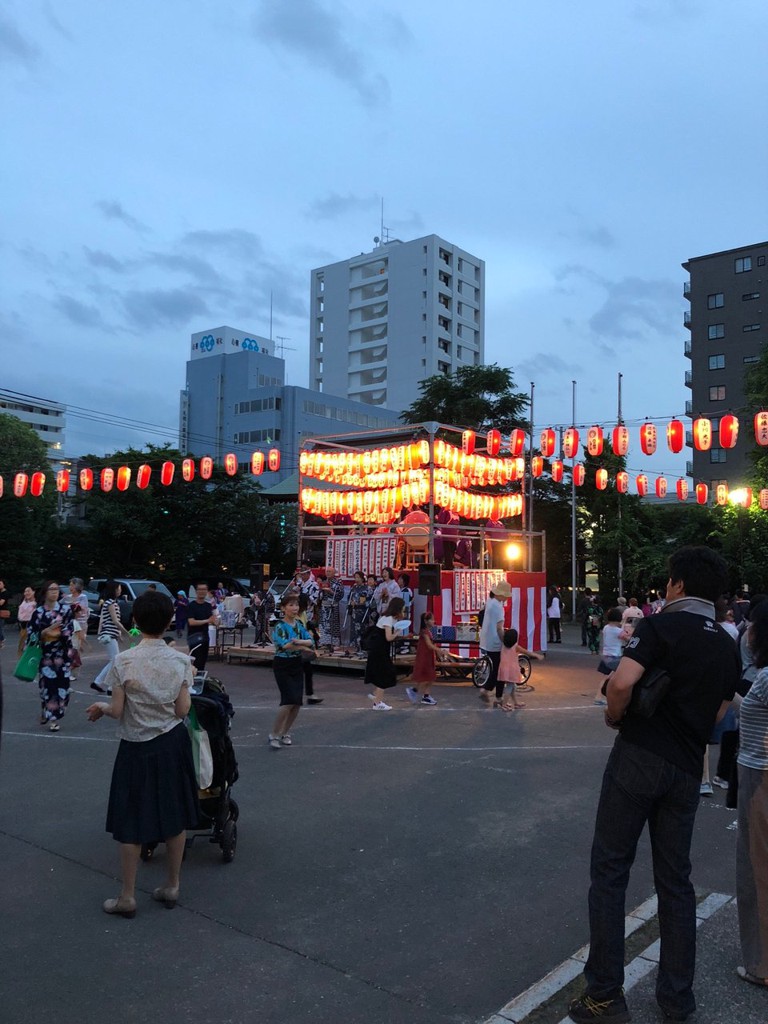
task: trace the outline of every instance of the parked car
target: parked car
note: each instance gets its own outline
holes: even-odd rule
[[[134,579],[111,577],[121,585],[122,592],[119,602],[121,621],[126,628],[130,628],[133,620],[132,615],[133,603],[138,596],[146,591],[150,584],[154,584],[155,589],[173,599],[172,595],[164,583],[156,580],[142,579]],[[88,581],[89,590],[96,591],[100,596],[108,578],[95,578]]]

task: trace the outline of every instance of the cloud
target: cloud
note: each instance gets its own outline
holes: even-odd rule
[[[149,255],[146,261],[150,264],[172,271],[186,274],[203,282],[214,284],[220,281],[220,276],[211,264],[201,258],[191,255],[155,252]]]
[[[358,196],[351,193],[344,195],[336,193],[330,193],[324,198],[313,201],[306,211],[306,216],[313,220],[335,220],[352,213],[367,212],[380,207],[380,198],[374,195],[368,196]]]
[[[20,63],[30,66],[36,62],[39,57],[39,50],[35,45],[25,38],[8,16],[0,14],[0,65],[16,64]]]
[[[104,330],[106,326],[100,311],[96,307],[88,305],[68,295],[59,294],[53,301],[53,306],[72,323],[79,327],[94,328]]]
[[[111,270],[116,273],[122,273],[126,271],[127,265],[124,261],[120,261],[109,253],[99,250],[92,250],[84,245],[83,249],[87,260],[91,266]]]
[[[140,329],[155,328],[162,326],[183,327],[195,316],[209,316],[209,310],[196,288],[164,289],[131,290],[122,295],[122,304],[130,322]]]
[[[119,201],[111,200],[100,200],[95,205],[107,219],[114,219],[120,221],[133,230],[142,233],[148,231],[147,227],[127,212]]]
[[[61,36],[69,42],[74,42],[74,37],[58,18],[52,8],[49,2],[43,4],[42,10],[45,17],[53,29]]]
[[[636,20],[652,25],[675,20],[690,20],[702,13],[702,6],[699,0],[636,0],[631,12]]]
[[[381,75],[368,73],[360,54],[345,38],[343,26],[350,23],[348,15],[344,20],[330,11],[317,0],[293,0],[290,4],[283,0],[262,0],[253,19],[254,32],[257,38],[299,55],[309,63],[329,72],[340,81],[352,87],[366,106],[374,106],[389,98],[388,82]],[[396,28],[395,22],[391,22],[392,30]]]
[[[574,236],[577,240],[594,247],[604,249],[612,249],[616,247],[617,241],[614,235],[604,226],[598,225],[592,228],[586,227],[581,227],[574,232]]]
[[[679,299],[677,284],[667,280],[652,280],[630,277],[616,282],[606,283],[607,295],[604,304],[589,318],[589,326],[598,337],[609,340],[614,339],[640,340],[646,337],[648,329],[659,334],[667,334],[674,323]]]
[[[223,229],[219,230],[200,230],[187,233],[181,238],[181,246],[205,250],[212,250],[232,258],[250,261],[262,260],[263,256],[263,247],[259,236],[244,229]]]
[[[574,378],[583,372],[583,363],[579,361],[569,362],[554,354],[550,351],[527,355],[525,359],[515,364],[515,373],[518,380],[517,386],[520,387],[520,381],[527,379],[539,380],[552,376],[567,375]]]

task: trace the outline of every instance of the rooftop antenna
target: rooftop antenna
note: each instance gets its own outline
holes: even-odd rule
[[[374,237],[374,242],[376,246],[383,245],[389,242],[391,237],[389,229],[384,224],[384,199],[382,196],[381,201],[380,226],[380,234]]]
[[[291,339],[286,336],[275,336],[275,339],[278,344],[275,345],[275,353],[279,348],[280,358],[284,358],[284,353],[286,349],[289,351],[296,351],[295,347],[285,345],[286,340],[287,341]]]

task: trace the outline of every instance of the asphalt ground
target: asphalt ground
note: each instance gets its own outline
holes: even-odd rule
[[[132,921],[104,916],[101,901],[117,894],[117,846],[103,827],[115,742],[113,722],[87,723],[84,711],[94,695],[88,687],[103,661],[93,640],[60,733],[39,729],[36,686],[12,679],[16,639],[11,629],[1,656],[5,686],[4,734],[0,759],[0,862],[3,866],[0,942],[0,1022],[26,1024],[51,1013],[59,1024],[118,1024],[164,1018],[215,1022],[473,1024],[487,1020],[587,942],[588,857],[601,774],[613,739],[594,703],[597,659],[581,649],[576,631],[565,629],[564,642],[535,664],[524,711],[505,713],[484,708],[470,683],[436,685],[437,707],[412,706],[399,685],[391,712],[372,712],[360,677],[316,672],[316,692],[325,703],[301,710],[291,748],[272,752],[266,744],[278,699],[270,668],[210,663],[208,668],[226,684],[236,709],[232,733],[241,772],[234,794],[240,806],[239,841],[234,863],[223,864],[219,847],[197,839],[184,862],[180,904],[170,913],[148,896],[163,879],[163,850],[139,871],[138,914]],[[694,882],[699,892],[734,894],[734,816],[720,792],[702,803],[693,844]],[[718,962],[718,992],[730,986],[768,1022],[768,994],[733,979],[739,954],[732,907],[701,927],[701,938],[719,928],[714,948],[702,948],[701,963]],[[648,842],[643,838],[629,888],[627,910],[653,895]],[[636,1021],[659,1020],[647,978],[630,1000]],[[541,1024],[560,1020],[568,1006],[555,997]],[[752,1024],[744,1008],[738,1015],[702,1019]],[[712,971],[700,971],[698,984],[708,990]]]

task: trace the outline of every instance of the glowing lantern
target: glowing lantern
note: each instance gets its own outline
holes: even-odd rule
[[[139,489],[146,489],[149,484],[151,477],[151,466],[147,464],[143,464],[138,467],[137,473],[136,484]]]
[[[707,504],[709,488],[706,483],[700,483],[696,485],[696,500],[698,504],[703,505]]]
[[[583,485],[585,481],[585,469],[584,465],[580,463],[576,463],[573,467],[572,473],[574,485],[579,487]]]
[[[500,450],[501,442],[501,434],[497,429],[493,428],[487,432],[486,440],[486,444],[488,455],[492,456],[496,456]]]
[[[255,475],[260,475],[263,473],[265,464],[265,455],[261,452],[253,452],[251,459],[251,472]]]
[[[695,448],[700,451],[706,451],[710,450],[712,442],[712,426],[711,422],[708,418],[700,417],[693,421],[693,438]]]
[[[597,490],[605,490],[607,486],[608,476],[607,469],[601,468],[596,471],[595,480]]]
[[[238,461],[237,456],[233,453],[229,453],[225,455],[224,464],[225,471],[227,475],[232,476],[236,475],[238,468]]]
[[[87,491],[92,490],[94,478],[92,469],[88,468],[84,468],[80,470],[79,477],[79,484],[81,489]]]
[[[193,480],[195,475],[195,463],[193,459],[189,458],[185,458],[182,462],[182,477],[185,482],[189,482]]]
[[[665,498],[667,494],[667,481],[665,477],[661,476],[655,480],[655,491],[657,498]]]
[[[616,474],[616,488],[619,493],[627,493],[629,482],[629,474],[625,471],[621,471]]]
[[[17,473],[14,478],[13,494],[17,497],[22,497],[26,496],[29,479],[27,474],[23,473]]]
[[[543,471],[543,458],[540,456],[534,456],[531,460],[531,475],[537,478],[541,476]]]
[[[667,426],[667,443],[670,450],[674,453],[678,453],[682,450],[684,442],[684,430],[682,422],[676,419],[672,419]]]
[[[587,449],[589,454],[594,457],[602,455],[604,439],[602,427],[596,425],[589,428],[587,432]]]
[[[574,427],[570,427],[565,430],[563,437],[563,453],[565,458],[570,459],[574,458],[578,450],[579,444],[579,430]]]
[[[126,466],[120,466],[117,472],[116,484],[119,491],[126,491],[129,487],[131,476],[131,468]]]
[[[768,412],[762,411],[756,414],[754,418],[754,430],[756,443],[761,446],[768,446]]]
[[[58,471],[56,475],[56,485],[58,493],[65,493],[68,491],[70,482],[70,471],[65,469]]]
[[[720,447],[727,449],[733,448],[736,444],[738,436],[739,425],[737,417],[731,414],[727,414],[720,419],[719,433]]]
[[[626,426],[619,424],[612,430],[612,445],[613,453],[618,456],[626,456],[629,446],[629,431]]]
[[[687,481],[681,478],[676,482],[676,492],[679,501],[686,501],[688,497],[688,485]]]
[[[0,476],[0,499],[3,495],[4,491],[4,485],[3,478],[4,477]]]
[[[716,504],[720,506],[726,505],[728,501],[728,488],[726,484],[717,484],[715,495]]]
[[[173,482],[175,471],[175,467],[174,463],[170,461],[167,461],[162,464],[160,478],[162,486],[170,486]]]
[[[45,484],[45,474],[41,472],[36,472],[32,474],[30,485],[31,496],[38,497],[42,496]]]
[[[637,494],[642,497],[646,496],[648,491],[648,477],[644,474],[639,474],[636,479],[636,484]]]
[[[114,484],[114,480],[115,474],[113,469],[109,467],[106,467],[101,470],[100,477],[100,486],[102,491],[107,492],[111,491]]]
[[[556,438],[554,429],[550,428],[545,428],[540,435],[540,448],[542,456],[549,458],[554,454]]]
[[[511,456],[515,458],[521,456],[525,445],[525,433],[522,429],[516,428],[511,431],[509,446]]]
[[[470,430],[464,430],[462,433],[462,449],[465,454],[470,454],[474,453],[476,436],[474,431]]]
[[[563,462],[560,460],[552,460],[550,465],[551,475],[554,482],[558,483],[562,481],[563,475]]]
[[[744,508],[750,508],[752,503],[753,497],[753,489],[747,486],[744,490],[744,495],[741,503]]]
[[[281,460],[280,450],[274,448],[269,450],[268,455],[267,463],[269,471],[275,472],[279,471]]]
[[[211,478],[213,471],[213,458],[206,456],[200,459],[200,475],[202,479],[207,480]]]
[[[768,510],[768,489],[760,489],[759,498],[759,505],[762,510]]]
[[[657,445],[657,429],[655,425],[649,422],[645,422],[640,429],[640,435],[641,449],[645,455],[651,455],[655,453]]]

